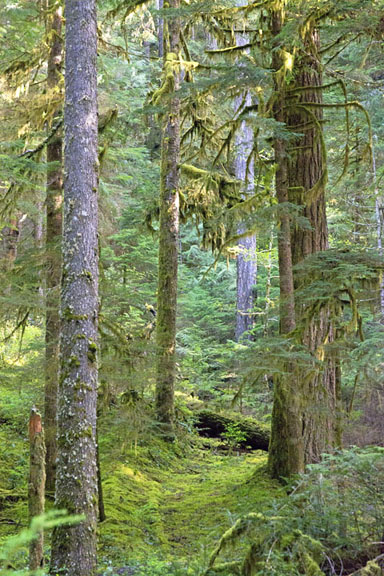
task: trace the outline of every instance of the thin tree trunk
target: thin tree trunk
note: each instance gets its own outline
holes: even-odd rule
[[[376,219],[377,239],[377,247],[379,255],[382,256],[383,254],[383,242],[384,220],[384,209],[382,199],[380,196],[377,181],[376,154],[375,147],[374,145],[372,150],[373,164],[373,177],[374,181],[375,203],[375,215]],[[384,274],[381,279],[380,290],[380,315],[381,323],[384,323]],[[374,138],[377,140],[377,137]]]
[[[104,502],[103,494],[102,479],[101,473],[100,456],[99,442],[98,429],[97,432],[96,438],[97,444],[96,453],[97,465],[97,469],[98,491],[98,512],[99,522],[102,522],[106,520],[106,516]]]
[[[96,569],[96,535],[98,498],[97,489],[96,437],[98,316],[98,210],[97,199],[98,185],[97,48],[96,0],[66,0],[65,86],[65,113],[64,117],[65,137],[64,223],[63,234],[63,268],[61,298],[61,332],[60,336],[61,368],[58,408],[58,458],[56,484],[56,509],[66,509],[69,513],[82,514],[85,518],[81,523],[71,526],[59,526],[54,531],[52,545],[51,572],[72,576],[92,576]]]
[[[164,436],[170,439],[173,437],[175,368],[177,288],[179,232],[179,190],[180,132],[180,102],[177,93],[179,86],[179,71],[175,62],[174,75],[174,90],[172,94],[165,114],[162,141],[160,196],[159,268],[158,277],[157,324],[156,338],[157,350],[156,407],[157,418],[163,429]],[[180,17],[172,15],[167,24],[165,50],[165,66],[179,57],[180,34]],[[168,8],[175,9],[179,8],[179,0],[171,0]]]
[[[158,50],[159,58],[162,58],[164,54],[164,20],[162,16],[161,15],[158,19],[157,23],[158,27]],[[163,10],[164,5],[164,1],[162,0],[157,0],[156,5],[158,10]]]
[[[45,503],[44,497],[45,487],[45,452],[44,431],[42,427],[41,417],[39,413],[33,408],[31,412],[29,423],[30,461],[29,486],[28,495],[29,518],[31,522],[35,517],[40,516],[44,513]],[[29,557],[29,568],[31,572],[43,568],[44,562],[44,532],[40,530],[30,544]]]
[[[47,453],[46,458],[46,470],[47,476],[46,487],[47,493],[54,494],[57,451],[56,442],[57,401],[59,372],[59,340],[60,322],[59,313],[60,293],[61,261],[60,246],[62,231],[62,138],[59,131],[55,137],[47,146],[47,161],[49,165],[47,179],[46,216],[46,322],[45,345],[45,428]],[[62,35],[62,6],[56,8],[50,16],[48,31],[51,42],[48,63],[48,89],[52,92],[59,89],[61,74],[63,46]],[[58,4],[51,0],[52,7]]]
[[[274,224],[271,224],[270,237],[268,249],[268,262],[266,267],[267,271],[266,288],[265,300],[264,321],[264,326],[263,333],[266,338],[269,334],[269,317],[270,309],[272,301],[271,299],[272,277],[272,270],[273,266],[272,257],[272,253],[274,241]]]
[[[255,298],[255,287],[257,279],[257,252],[256,235],[252,234],[241,239],[238,243],[237,270],[237,305],[235,338],[238,342],[246,332],[248,340],[252,337],[249,333],[254,324],[253,310]],[[253,149],[253,128],[245,119],[241,124],[235,138],[235,158],[234,165],[236,178],[243,183],[243,190],[246,195],[251,195],[254,191],[254,160],[248,161]],[[236,34],[236,42],[238,46],[246,44],[249,40],[246,34]],[[235,112],[239,112],[244,106],[244,96],[240,96],[235,99]],[[252,103],[252,98],[249,90],[245,97],[245,105],[249,107]],[[239,230],[239,234],[244,234],[245,230],[242,226]],[[237,5],[243,5],[242,1]]]

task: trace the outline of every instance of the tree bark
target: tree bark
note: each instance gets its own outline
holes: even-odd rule
[[[254,324],[253,310],[255,298],[255,287],[257,279],[257,270],[256,235],[252,234],[241,239],[238,243],[237,270],[237,305],[235,339],[239,341],[244,333],[248,333],[246,338],[250,339],[253,337],[249,333]],[[254,191],[254,164],[253,157],[249,163],[248,158],[252,152],[254,135],[252,126],[245,119],[241,124],[235,138],[235,158],[234,165],[235,177],[242,182],[245,195],[252,195]],[[246,44],[249,40],[246,34],[236,34],[236,42],[238,46]],[[243,95],[235,98],[235,113],[243,107]],[[245,97],[245,105],[249,107],[252,103],[252,98],[249,90]],[[245,229],[241,227],[238,234],[244,233]],[[237,2],[239,6],[244,2]]]
[[[272,477],[280,478],[304,471],[304,453],[302,435],[302,426],[300,408],[300,391],[297,387],[296,377],[297,375],[294,363],[287,362],[283,368],[284,374],[274,380],[274,396],[269,454],[269,467]],[[296,325],[291,239],[291,220],[287,205],[289,200],[288,193],[288,165],[287,140],[279,135],[274,139],[275,162],[277,166],[275,186],[279,206],[278,221],[278,252],[280,283],[280,333],[287,336],[295,329]],[[285,11],[285,0],[276,3],[271,12],[271,28],[276,45],[273,52],[272,65],[275,72],[274,77],[275,87],[274,119],[281,124],[285,123],[286,91],[284,68],[284,63],[278,38],[284,25]]]
[[[60,247],[62,231],[62,139],[60,130],[47,145],[47,159],[48,165],[46,207],[46,318],[45,347],[45,412],[46,458],[46,470],[47,476],[46,487],[47,493],[54,494],[57,451],[56,438],[57,402],[59,372],[59,342],[60,322],[59,311],[60,295],[61,261]],[[62,7],[58,6],[50,15],[48,32],[51,43],[48,61],[48,72],[47,81],[49,91],[58,91],[61,75],[63,49],[62,32]],[[58,3],[51,0],[50,9]],[[59,109],[55,117],[60,113]]]
[[[44,513],[45,503],[44,495],[45,491],[45,453],[44,431],[42,427],[41,416],[35,409],[32,409],[29,422],[30,461],[29,486],[28,497],[29,517],[30,521],[35,517],[42,515]],[[43,531],[39,531],[31,542],[29,552],[29,571],[35,571],[43,568],[44,562],[44,535]]]
[[[283,477],[303,471],[305,464],[319,461],[322,453],[331,449],[339,439],[338,406],[338,395],[339,379],[337,372],[337,360],[324,352],[324,346],[334,341],[335,337],[330,310],[326,307],[308,321],[304,322],[304,315],[310,304],[294,303],[294,289],[298,279],[293,276],[294,282],[292,287],[292,265],[298,264],[310,255],[328,248],[328,240],[325,197],[326,169],[322,138],[322,93],[320,87],[322,83],[318,31],[312,27],[306,31],[303,40],[306,49],[296,55],[291,81],[286,88],[284,102],[277,96],[278,109],[274,119],[284,123],[291,132],[300,135],[276,144],[278,153],[276,160],[279,164],[276,179],[277,196],[299,206],[309,226],[292,226],[290,236],[290,263],[287,242],[284,249],[279,241],[279,261],[285,262],[285,266],[280,265],[281,291],[285,281],[284,270],[290,268],[289,287],[290,302],[289,313],[282,309],[281,334],[288,333],[298,324],[300,331],[300,343],[304,344],[313,359],[311,374],[304,375],[294,364],[286,366],[284,375],[275,386],[270,461],[272,476]],[[275,20],[274,35],[278,34],[282,26],[276,25],[276,11],[272,20]],[[315,366],[320,361],[321,369]]]
[[[170,61],[174,62],[173,77],[173,92],[169,95],[169,102],[165,113],[162,140],[160,199],[159,263],[158,278],[157,323],[156,335],[157,355],[156,399],[156,411],[158,421],[166,438],[173,438],[175,368],[176,334],[177,279],[178,275],[179,221],[179,190],[180,134],[180,102],[177,93],[180,81],[178,67],[175,61],[179,58],[180,36],[180,17],[172,15],[165,26],[165,40],[164,67],[168,66]],[[169,9],[179,9],[179,0],[170,0]]]
[[[98,497],[97,488],[96,438],[98,317],[98,206],[97,202],[98,172],[97,63],[97,37],[96,0],[66,0],[65,84],[65,112],[64,116],[65,138],[63,265],[61,296],[61,331],[60,335],[61,367],[58,406],[58,456],[56,486],[56,509],[66,509],[69,513],[82,514],[85,518],[82,522],[73,526],[59,526],[54,531],[52,545],[51,572],[72,576],[92,576],[96,569],[96,534]]]
[[[291,131],[302,135],[290,141],[288,153],[289,196],[291,202],[299,206],[309,226],[294,226],[292,230],[292,260],[294,266],[312,254],[328,249],[328,235],[325,194],[326,176],[326,160],[322,142],[322,122],[323,118],[321,89],[322,79],[320,56],[320,41],[318,29],[312,27],[306,33],[304,40],[305,50],[298,57],[295,66],[294,80],[289,87],[291,95],[287,101],[287,126]],[[305,379],[301,376],[302,395],[303,399],[301,418],[303,428],[304,456],[305,464],[319,461],[322,453],[332,450],[335,442],[337,414],[337,359],[331,357],[324,348],[335,340],[334,328],[330,309],[324,306],[303,328],[302,341],[314,359],[321,362],[321,368],[314,371],[314,376]],[[306,310],[306,306],[302,306],[300,302],[296,302],[296,314],[299,319]]]

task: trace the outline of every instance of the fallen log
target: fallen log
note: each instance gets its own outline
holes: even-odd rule
[[[242,432],[245,436],[245,440],[240,441],[239,445],[244,448],[249,447],[255,450],[257,449],[261,450],[268,451],[269,444],[270,432],[268,428],[249,417],[243,417],[238,415],[225,416],[209,410],[201,410],[195,414],[195,427],[201,436],[216,438],[225,438],[224,434],[230,426],[237,425],[238,430]]]

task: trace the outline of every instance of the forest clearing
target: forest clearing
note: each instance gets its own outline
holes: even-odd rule
[[[0,0],[0,576],[26,575],[75,576],[378,576],[384,573],[384,122],[384,0]]]

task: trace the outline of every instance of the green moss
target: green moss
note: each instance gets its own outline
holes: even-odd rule
[[[85,314],[75,314],[72,309],[73,308],[68,307],[63,311],[62,315],[63,319],[68,321],[73,320],[78,321],[87,319],[88,316]]]
[[[252,510],[259,512],[265,510],[281,488],[269,479],[266,470],[266,454],[259,452],[238,456],[219,455],[215,453],[215,444],[212,442],[212,450],[205,448],[211,441],[204,439],[205,449],[195,448],[184,455],[179,453],[177,446],[171,446],[155,437],[151,441],[151,446],[138,446],[136,451],[119,451],[114,440],[117,431],[102,426],[100,432],[100,449],[104,496],[107,519],[100,527],[100,557],[131,558],[134,549],[134,557],[138,559],[152,557],[154,548],[160,557],[178,559],[199,558],[203,549],[212,550],[224,531],[228,529],[236,518]]]

